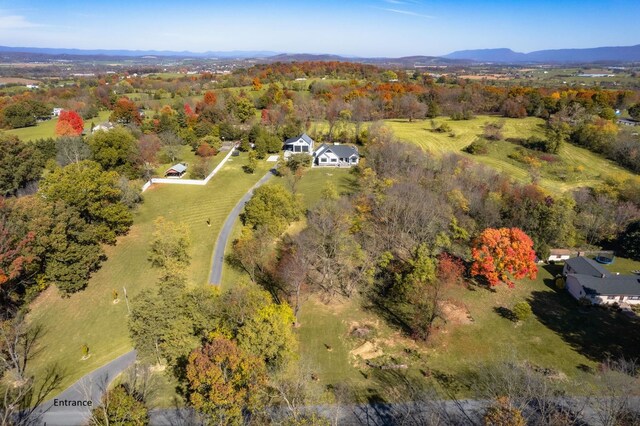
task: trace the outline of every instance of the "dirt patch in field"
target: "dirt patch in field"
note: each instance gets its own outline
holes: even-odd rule
[[[383,351],[371,342],[365,342],[365,343],[349,352],[353,357],[359,357],[365,360],[376,358],[383,355]]]
[[[462,79],[477,80],[507,80],[511,78],[509,77],[504,75],[496,74],[488,74],[484,75],[464,75],[458,76]]]
[[[40,84],[40,82],[36,80],[14,77],[0,77],[0,85],[7,84]]]
[[[468,310],[463,306],[458,306],[449,301],[445,301],[441,303],[440,308],[445,319],[448,323],[459,324],[473,324],[473,319]]]
[[[320,304],[330,312],[335,315],[339,315],[344,313],[349,310],[353,310],[353,304],[354,302],[349,299],[340,297],[339,296],[331,298],[325,298],[321,296],[316,296],[309,299],[314,299],[314,301]]]

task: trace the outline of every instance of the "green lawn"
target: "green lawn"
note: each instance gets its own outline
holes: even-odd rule
[[[531,167],[508,157],[518,146],[506,140],[513,138],[525,139],[533,135],[543,136],[542,119],[530,117],[522,119],[506,119],[499,117],[479,116],[473,119],[456,121],[446,118],[435,118],[436,126],[446,122],[452,129],[453,137],[446,133],[432,132],[431,120],[421,120],[410,123],[405,120],[387,120],[386,124],[391,128],[399,139],[414,143],[432,152],[440,154],[454,152],[508,174],[519,181],[531,181]],[[581,186],[593,186],[608,177],[630,178],[636,175],[618,166],[612,162],[585,149],[566,143],[561,148],[559,156],[563,163],[556,166],[543,166],[540,170],[540,184],[547,189],[563,191],[571,190]],[[485,155],[473,155],[462,152],[462,149],[472,143],[483,131],[483,125],[489,121],[505,121],[503,130],[505,141],[490,142],[489,152]]]
[[[588,386],[597,384],[592,373],[606,356],[636,358],[640,355],[640,337],[636,332],[640,324],[640,320],[603,308],[579,308],[576,301],[565,291],[553,289],[553,276],[561,270],[561,266],[541,267],[536,281],[522,280],[513,290],[503,286],[491,291],[487,289],[459,287],[449,292],[448,298],[460,306],[457,312],[470,315],[472,322],[466,323],[450,318],[447,324],[442,324],[429,343],[416,344],[400,334],[400,331],[363,308],[360,300],[336,301],[325,304],[314,297],[301,308],[299,333],[302,357],[316,367],[321,381],[325,384],[349,383],[354,386],[356,399],[370,398],[370,391],[395,385],[402,376],[413,378],[426,386],[444,378],[454,384],[462,396],[469,395],[463,384],[482,366],[504,360],[521,360],[556,372],[560,382],[567,390],[578,394],[587,392]],[[384,371],[359,364],[349,352],[361,346],[365,340],[371,342],[379,352],[380,357],[371,359],[372,363],[405,364],[408,368],[399,375],[384,375]],[[502,314],[501,308],[511,309],[514,304],[526,299],[531,305],[535,315],[523,323],[516,323]],[[369,324],[374,331],[369,339],[357,339],[349,335],[355,324]],[[618,258],[620,264],[618,270],[639,269],[640,263]],[[422,372],[429,372],[434,381],[423,379]]]
[[[118,239],[117,245],[105,247],[108,258],[99,271],[95,273],[86,289],[68,298],[61,298],[55,288],[49,288],[31,304],[30,321],[45,324],[46,334],[41,341],[43,351],[32,362],[36,376],[49,364],[56,363],[67,370],[68,375],[62,384],[65,388],[84,374],[97,368],[131,349],[127,326],[127,306],[123,297],[124,286],[131,301],[143,289],[155,286],[157,274],[147,262],[147,254],[153,229],[153,221],[161,215],[173,221],[187,223],[191,231],[192,249],[192,262],[188,272],[189,282],[193,285],[207,285],[213,247],[222,223],[232,208],[246,191],[267,171],[271,164],[262,161],[255,174],[250,175],[242,172],[242,165],[246,163],[246,153],[238,157],[233,157],[206,186],[154,185],[144,195],[144,200],[135,213],[134,223],[128,235]],[[81,361],[81,346],[86,343],[90,347],[91,357],[86,361]],[[112,290],[119,290],[121,302],[117,304],[112,303]],[[211,220],[211,226],[207,227],[207,219]]]
[[[55,138],[55,127],[57,123],[57,118],[45,121],[39,123],[35,126],[16,129],[8,130],[5,132],[18,136],[23,141],[29,141],[44,138]],[[87,134],[90,134],[91,123],[97,124],[108,120],[111,113],[110,111],[100,111],[97,117],[85,121],[85,130]]]

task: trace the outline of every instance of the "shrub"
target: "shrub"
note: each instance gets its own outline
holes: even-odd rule
[[[497,400],[495,404],[489,407],[485,412],[483,418],[483,425],[488,426],[525,426],[526,424],[521,412],[510,404],[509,400],[505,397],[502,397]]]
[[[443,123],[438,126],[434,128],[434,131],[438,133],[444,133],[451,132],[452,130],[451,126],[447,123]]]
[[[209,165],[208,156],[203,156],[193,165],[190,173],[190,177],[194,179],[204,179],[208,175],[209,171]]]
[[[477,139],[469,145],[462,150],[473,155],[483,155],[488,153],[488,144],[485,140],[481,139]]]
[[[489,122],[485,124],[483,131],[483,136],[488,140],[502,140],[504,137],[502,131],[504,124],[503,120],[499,122]]]
[[[218,152],[217,149],[205,143],[201,143],[196,151],[196,155],[200,156],[201,157],[211,157],[217,155]]]
[[[518,303],[513,307],[512,311],[517,320],[524,321],[528,319],[533,314],[531,307],[527,301],[523,301]]]

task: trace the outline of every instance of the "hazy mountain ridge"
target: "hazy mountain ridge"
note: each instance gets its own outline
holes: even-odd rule
[[[215,58],[257,58],[268,57],[278,55],[278,52],[268,51],[243,51],[239,50],[229,51],[215,51],[199,52],[163,50],[163,51],[154,50],[96,49],[51,48],[29,47],[18,47],[0,46],[0,52],[14,52],[40,54],[57,55],[90,56],[138,57],[147,56],[180,57]]]
[[[32,55],[39,57],[45,55],[53,57],[70,59],[83,57],[104,58],[108,57],[149,59],[149,57],[212,59],[256,59],[268,62],[314,61],[330,61],[355,62],[391,66],[404,66],[453,65],[474,62],[517,63],[583,63],[606,62],[640,62],[640,44],[632,46],[598,47],[594,48],[542,50],[526,53],[516,52],[508,48],[466,50],[456,51],[444,56],[424,56],[420,55],[395,58],[383,57],[359,57],[330,54],[284,53],[269,51],[244,51],[240,50],[196,52],[163,50],[136,50],[80,49],[0,46],[0,54],[11,55]]]
[[[468,60],[483,62],[519,63],[534,62],[559,63],[582,63],[612,61],[617,62],[635,62],[640,61],[640,44],[632,46],[620,46],[574,49],[560,49],[542,50],[526,53],[516,52],[507,48],[487,49],[465,50],[453,52],[443,58]]]

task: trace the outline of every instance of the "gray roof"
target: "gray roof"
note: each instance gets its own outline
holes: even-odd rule
[[[178,163],[167,170],[167,172],[171,170],[173,170],[179,173],[185,172],[187,170],[187,166],[181,163]]]
[[[285,141],[285,145],[297,142],[301,139],[308,143],[309,145],[313,145],[314,142],[312,138],[307,135],[305,132],[301,136],[290,138]]]
[[[589,258],[582,256],[577,256],[579,257],[572,258],[565,261],[565,265],[570,266],[573,274],[577,274],[586,275],[599,278],[603,276],[607,276],[611,273],[595,261]]]
[[[355,146],[347,145],[333,145],[323,144],[316,150],[315,155],[318,156],[322,154],[326,151],[331,151],[340,158],[348,158],[354,155],[358,156],[358,151]]]
[[[587,294],[592,295],[631,296],[640,296],[640,277],[632,275],[616,275],[603,278],[580,274],[569,274],[577,279],[578,283],[582,286]]]

